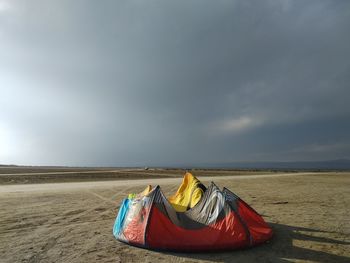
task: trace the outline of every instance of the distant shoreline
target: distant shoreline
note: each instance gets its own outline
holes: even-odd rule
[[[69,168],[65,167],[60,168],[52,167],[2,167],[0,170],[0,185],[27,184],[56,183],[81,182],[132,180],[145,179],[174,178],[181,178],[183,175],[186,169],[175,168],[112,168]],[[327,172],[329,171],[311,170],[282,170],[260,169],[200,169],[196,168],[194,169],[190,169],[195,176],[211,176],[215,177],[230,176],[251,176],[282,173],[300,173],[311,172],[318,173]]]
[[[279,171],[283,172],[304,171],[313,171],[317,172],[322,171],[350,171],[350,159],[337,159],[335,160],[313,161],[269,161],[253,162],[249,161],[235,162],[209,163],[196,163],[190,164],[190,163],[162,165],[146,165],[124,166],[56,166],[49,166],[45,165],[41,166],[30,165],[0,164],[0,173],[5,173],[6,169],[10,174],[17,169],[24,169],[36,171],[54,171],[52,170],[61,171],[79,171],[92,170],[96,171],[105,170],[123,170],[127,169],[138,170],[184,170],[211,170],[234,171]]]

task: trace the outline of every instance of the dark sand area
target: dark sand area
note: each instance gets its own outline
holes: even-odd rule
[[[174,169],[150,168],[146,170],[143,168],[92,168],[46,167],[23,167],[19,166],[10,167],[0,166],[0,184],[21,184],[44,183],[69,182],[79,182],[96,181],[136,179],[159,178],[165,178],[174,177],[179,178],[183,176],[185,169]],[[202,169],[191,169],[198,176],[219,176],[242,175],[270,174],[279,173],[279,171],[272,171],[262,170],[258,171],[250,170],[224,170]]]

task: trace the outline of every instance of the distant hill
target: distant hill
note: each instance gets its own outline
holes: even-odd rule
[[[228,168],[235,169],[233,168],[240,169],[283,169],[294,169],[298,170],[299,169],[322,170],[350,170],[350,159],[339,159],[337,160],[315,161],[308,161],[286,162],[239,162],[221,163],[204,165],[209,168],[225,168],[230,169]]]
[[[150,167],[168,168],[185,169],[197,168],[218,169],[246,169],[277,170],[350,170],[350,159],[338,159],[337,160],[311,161],[280,162],[269,161],[265,162],[236,162],[214,163],[201,163],[189,164],[191,163],[183,164],[166,164],[150,165]],[[0,164],[0,168],[21,168],[54,169],[52,168],[61,169],[102,169],[137,168],[141,168],[145,167],[145,165],[118,167],[119,166],[103,167],[80,167],[58,166],[30,166],[12,165]]]

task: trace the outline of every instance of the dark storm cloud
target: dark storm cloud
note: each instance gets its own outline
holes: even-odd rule
[[[3,145],[0,155],[1,162],[41,164],[96,165],[129,165],[221,162],[243,160],[308,160],[350,157],[350,127],[346,123],[350,116],[349,98],[350,44],[348,30],[350,23],[350,3],[346,1],[112,1],[97,2],[41,1],[21,2],[0,0],[0,105],[0,141]]]

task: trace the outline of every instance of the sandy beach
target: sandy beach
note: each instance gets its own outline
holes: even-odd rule
[[[273,228],[275,235],[271,242],[249,249],[215,253],[200,253],[190,254],[152,251],[129,246],[115,240],[112,234],[112,228],[120,202],[128,193],[141,191],[147,184],[161,185],[164,192],[168,196],[176,190],[182,178],[148,178],[129,180],[35,184],[24,184],[0,185],[0,250],[1,262],[350,262],[350,173],[330,173],[288,173],[212,176],[206,174],[198,177],[206,184],[213,180],[220,187],[226,186],[238,195],[260,213]]]

